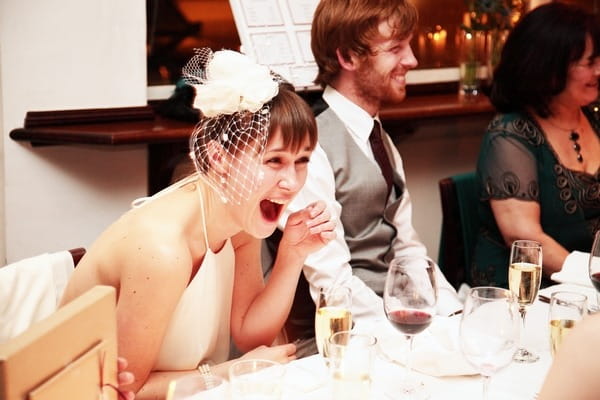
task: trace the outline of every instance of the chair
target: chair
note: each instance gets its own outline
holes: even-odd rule
[[[476,176],[474,171],[445,178],[439,181],[439,186],[442,210],[442,229],[440,243],[438,264],[450,283],[457,289],[463,281],[470,285],[468,270],[470,267],[477,234],[479,229],[478,208],[478,197],[476,191]]]
[[[68,398],[82,400],[117,399],[117,360],[116,295],[114,287],[104,286],[96,286],[64,306],[48,317],[36,323],[23,333],[0,345],[0,398],[4,400],[55,400]]]
[[[46,317],[56,310],[64,289],[75,267],[85,252],[85,248],[78,248],[54,253],[47,253],[21,260],[0,268],[0,344],[26,330],[31,324]]]
[[[73,264],[75,268],[79,262],[86,252],[85,248],[79,247],[81,248],[75,248],[68,250],[71,254],[73,260]]]

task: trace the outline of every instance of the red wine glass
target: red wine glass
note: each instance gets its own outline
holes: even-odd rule
[[[425,330],[431,323],[434,315],[437,298],[437,287],[435,277],[435,265],[433,261],[425,256],[406,256],[394,258],[391,262],[388,271],[384,291],[384,308],[387,318],[395,328],[405,335],[409,343],[406,365],[407,373],[400,389],[403,395],[412,399],[427,398],[427,394],[422,382],[417,382],[415,377],[411,377],[412,371],[411,357],[414,336]]]
[[[589,273],[591,281],[596,290],[596,305],[594,308],[597,310],[600,306],[600,231],[597,230],[590,253],[589,262]]]

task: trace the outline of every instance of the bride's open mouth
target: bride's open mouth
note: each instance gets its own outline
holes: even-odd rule
[[[274,222],[277,221],[283,208],[285,203],[279,201],[277,200],[265,199],[260,202],[260,209],[264,219],[270,222]]]

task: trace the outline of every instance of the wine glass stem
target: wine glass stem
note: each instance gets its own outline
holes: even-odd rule
[[[408,345],[409,345],[407,357],[406,362],[406,373],[404,381],[408,383],[412,378],[412,361],[413,341],[414,335],[405,335],[408,340]]]
[[[489,389],[491,378],[490,376],[483,375],[483,385],[482,398],[483,400],[487,400],[488,398]]]
[[[524,348],[523,342],[524,342],[523,338],[525,337],[526,311],[527,311],[525,306],[520,306],[519,308],[519,312],[521,317],[522,323],[521,343],[521,348]]]

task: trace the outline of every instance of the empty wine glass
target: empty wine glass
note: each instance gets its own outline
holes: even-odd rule
[[[465,302],[461,318],[459,339],[461,351],[468,362],[478,370],[483,378],[483,400],[487,399],[491,376],[511,363],[517,349],[519,341],[519,315],[517,302],[510,290],[494,287],[475,287],[470,290]]]
[[[227,387],[223,379],[218,376],[210,374],[207,375],[194,373],[177,379],[170,382],[166,397],[167,400],[219,400],[227,397]]]
[[[509,272],[509,289],[517,299],[519,304],[519,311],[521,315],[523,328],[521,337],[525,337],[525,323],[527,307],[535,301],[540,287],[542,271],[542,249],[541,244],[535,241],[527,240],[518,240],[513,242],[511,249]],[[539,359],[539,355],[527,350],[522,344],[515,355],[515,361],[522,362],[534,362]]]
[[[404,334],[409,342],[409,350],[406,365],[407,371],[406,376],[400,388],[402,394],[412,399],[427,398],[427,392],[422,382],[417,382],[416,378],[412,376],[412,368],[411,357],[414,336],[427,328],[431,323],[434,315],[437,298],[437,287],[435,277],[435,265],[432,260],[424,256],[407,256],[394,258],[391,262],[387,274],[384,290],[384,309],[387,317],[394,327]]]
[[[241,359],[229,366],[229,378],[232,400],[248,400],[252,399],[271,400],[280,400],[282,395],[285,372],[285,366],[275,361],[263,359]]]
[[[595,237],[593,243],[590,253],[589,262],[588,264],[589,274],[591,281],[596,290],[596,306],[593,308],[597,310],[600,309],[600,230],[595,233]]]

